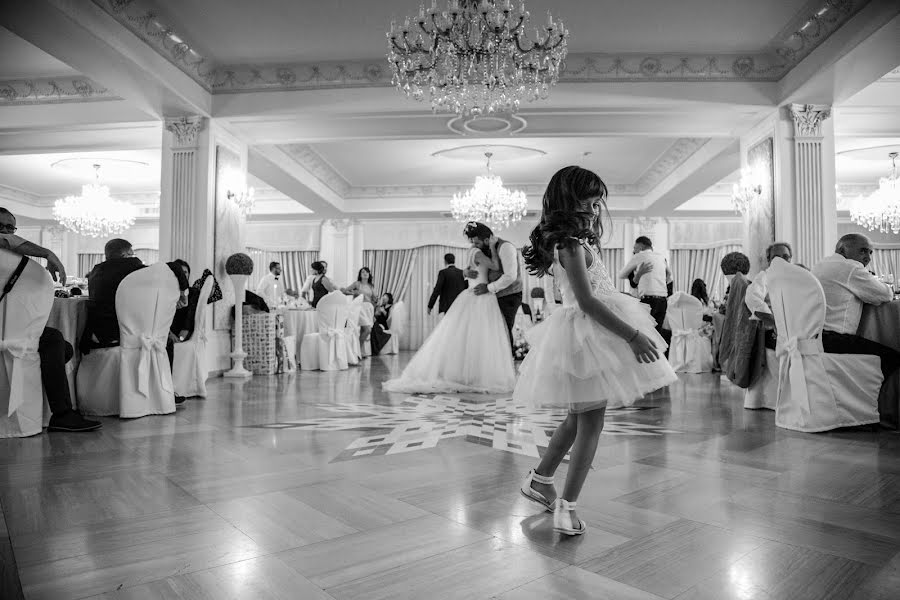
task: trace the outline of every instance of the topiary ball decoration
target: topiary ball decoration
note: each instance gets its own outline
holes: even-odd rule
[[[530,297],[533,298],[541,298],[541,299],[545,298],[545,292],[543,288],[533,288],[530,293]]]
[[[241,253],[236,253],[228,257],[225,267],[226,273],[230,275],[250,275],[253,271],[253,261],[247,254]]]

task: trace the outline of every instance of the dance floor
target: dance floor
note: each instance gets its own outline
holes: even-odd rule
[[[552,517],[520,496],[517,488],[561,416],[516,406],[509,397],[386,395],[379,383],[398,373],[410,355],[372,358],[350,371],[260,377],[241,383],[212,379],[208,400],[190,400],[176,415],[124,421],[107,418],[98,434],[46,434],[28,439],[0,441],[0,598],[205,599],[511,599],[710,600],[896,599],[900,585],[900,434],[883,430],[804,434],[775,428],[773,412],[743,410],[743,393],[715,375],[682,375],[679,383],[642,401],[633,409],[610,411],[595,462],[578,505],[589,531],[581,538],[563,538],[552,531]],[[556,475],[560,490],[566,465]]]

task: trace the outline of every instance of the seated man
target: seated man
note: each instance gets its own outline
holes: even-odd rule
[[[766,327],[765,348],[775,350],[777,339],[774,319],[768,302],[767,269],[757,274],[752,282],[747,288],[744,302],[751,313],[751,319],[757,319],[762,321]],[[792,259],[792,248],[787,242],[777,242],[766,248],[766,256],[769,266],[776,256],[790,263]]]
[[[95,347],[108,347],[118,345],[119,337],[119,327],[115,305],[116,292],[122,280],[131,273],[145,267],[141,260],[134,256],[132,245],[127,240],[115,238],[107,242],[104,249],[105,261],[96,265],[87,276],[90,301],[82,345],[82,350],[86,352]]]
[[[52,328],[45,328],[40,338],[38,349],[43,387],[52,413],[48,429],[54,431],[84,432],[98,429],[102,426],[101,422],[86,419],[77,411],[73,410],[65,365],[72,358],[74,351],[71,345],[65,341],[60,331]],[[27,241],[16,235],[16,219],[6,208],[0,208],[0,247],[24,256],[40,257],[47,259],[47,270],[64,285],[66,277],[64,267],[53,252]]]
[[[870,240],[862,234],[846,234],[838,241],[834,254],[825,258],[813,267],[812,272],[819,280],[825,293],[826,313],[822,339],[824,351],[829,353],[878,355],[881,359],[881,368],[886,382],[891,374],[900,369],[900,352],[857,335],[864,304],[878,305],[892,300],[893,294],[890,286],[877,280],[865,267],[871,261],[872,249]]]

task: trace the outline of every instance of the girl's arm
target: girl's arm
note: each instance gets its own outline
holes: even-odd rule
[[[565,269],[573,291],[580,308],[590,317],[627,341],[639,362],[653,362],[659,358],[659,352],[649,338],[620,318],[592,294],[583,248],[578,245],[568,248],[560,248],[558,252],[561,265]]]
[[[359,282],[357,281],[348,286],[340,289],[346,295],[350,295],[354,296],[358,295],[360,287]]]
[[[321,282],[326,289],[329,293],[337,289],[331,280],[325,275],[321,280]]]

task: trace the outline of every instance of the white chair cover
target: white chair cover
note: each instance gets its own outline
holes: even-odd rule
[[[710,339],[699,332],[703,326],[703,305],[697,298],[684,292],[678,292],[669,297],[666,316],[672,332],[672,337],[669,353],[669,362],[675,372],[696,373],[712,372],[713,362]]]
[[[165,263],[158,263],[128,275],[120,284],[116,296],[116,307],[120,328],[120,343],[121,365],[119,380],[120,402],[119,417],[132,418],[153,414],[167,414],[175,412],[174,387],[166,350],[167,338],[180,294],[176,277]]]
[[[391,337],[381,352],[381,354],[398,354],[401,347],[401,340],[408,328],[408,321],[409,317],[405,302],[399,301],[394,304],[388,319],[388,324],[389,328],[385,330],[385,333],[389,333]]]
[[[322,298],[316,307],[318,332],[305,335],[301,344],[300,369],[305,370],[321,370],[325,371],[344,370],[348,368],[348,357],[345,327],[350,309],[348,297],[337,289]]]
[[[86,415],[101,416],[119,416],[120,408],[119,376],[121,364],[121,355],[119,346],[107,348],[93,349],[87,354],[83,356],[76,374],[76,385],[79,411]]]
[[[17,283],[0,305],[0,438],[25,437],[41,433],[45,418],[50,416],[44,399],[38,350],[39,340],[49,318],[54,298],[52,278],[37,262],[29,260]],[[4,286],[23,257],[7,250],[0,250],[0,290]]]
[[[361,318],[363,318],[369,323],[374,323],[374,306],[370,303],[365,302],[363,305],[361,312]],[[361,357],[364,358],[372,356],[371,347],[371,341],[369,337],[363,342],[361,344]]]
[[[358,365],[362,357],[361,345],[359,339],[361,327],[360,326],[360,316],[362,311],[364,296],[358,295],[350,302],[345,334],[347,349],[348,361],[350,365]]]
[[[206,350],[208,343],[207,318],[208,308],[207,302],[215,281],[211,276],[205,280],[200,292],[195,314],[194,329],[190,339],[182,343],[175,344],[174,351],[173,377],[176,395],[187,397],[206,397],[207,393],[205,383],[208,374],[206,360]]]
[[[829,354],[823,352],[821,336],[825,317],[825,297],[821,285],[814,275],[802,268],[775,257],[767,273],[770,299],[778,333],[776,353],[779,363],[779,376],[776,411],[776,424],[781,427],[804,432],[820,432],[842,427],[878,423],[877,399],[883,378],[880,368],[880,358],[876,356]]]
[[[775,410],[777,405],[779,361],[774,350],[766,349],[766,366],[760,378],[745,390],[744,403],[744,409],[764,409]]]

